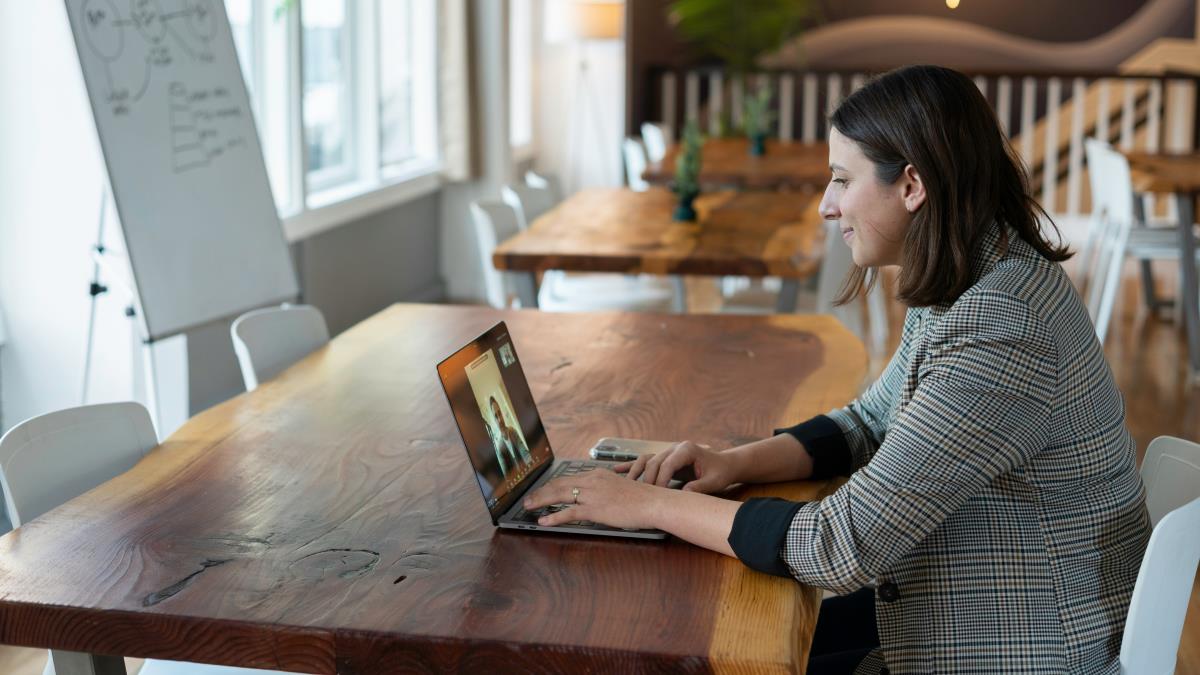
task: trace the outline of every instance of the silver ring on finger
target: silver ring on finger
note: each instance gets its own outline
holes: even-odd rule
[[[580,489],[577,487],[573,487],[571,491],[572,499],[574,504],[579,505],[579,499]]]

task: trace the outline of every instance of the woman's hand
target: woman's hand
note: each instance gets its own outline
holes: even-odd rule
[[[575,475],[552,480],[526,498],[523,503],[524,509],[531,510],[555,504],[569,504],[569,508],[538,518],[539,525],[550,526],[579,521],[589,521],[613,527],[628,529],[657,528],[662,503],[668,490],[646,483],[628,480],[606,469],[596,469]]]
[[[712,450],[710,446],[684,441],[662,453],[641,455],[636,461],[620,464],[614,467],[614,471],[627,474],[629,478],[636,480],[641,477],[641,482],[666,487],[675,473],[686,467],[692,467],[696,477],[681,488],[686,491],[712,493],[720,491],[739,481],[737,474],[736,459],[733,455]]]

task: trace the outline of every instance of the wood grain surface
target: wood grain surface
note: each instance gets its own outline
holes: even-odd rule
[[[1131,177],[1135,190],[1142,192],[1169,193],[1200,193],[1200,153],[1179,153],[1175,154],[1159,153],[1127,152],[1125,154],[1130,163]]]
[[[578,271],[668,274],[806,277],[818,270],[824,239],[817,199],[810,195],[757,192],[718,192],[703,194],[694,202],[699,216],[696,223],[676,222],[671,218],[677,197],[660,187],[642,193],[622,188],[594,188],[578,192],[536,220],[530,228],[497,247],[492,260],[497,269],[516,271],[541,271],[551,269]]]
[[[506,320],[557,455],[579,458],[601,435],[692,440],[727,446],[762,437],[775,428],[847,402],[863,380],[866,357],[861,343],[829,316],[660,316],[641,314],[560,314],[427,305],[396,305],[348,331],[274,380],[195,417],[127,473],[0,538],[0,643],[114,655],[163,658],[319,673],[372,673],[406,671],[647,672],[798,672],[805,662],[819,598],[811,588],[746,570],[738,561],[679,542],[612,540],[496,530],[491,524],[435,373],[436,362],[502,318]],[[831,484],[815,482],[756,488],[752,491],[808,500],[833,489]]]
[[[707,140],[703,145],[700,183],[704,188],[723,187],[747,190],[822,189],[831,176],[828,164],[828,144],[824,142],[811,143],[789,142],[767,139],[765,155],[756,157],[749,154],[749,141],[745,138],[716,138]],[[669,147],[663,159],[648,166],[642,177],[652,184],[667,184],[674,180],[676,161],[682,147],[676,144]]]

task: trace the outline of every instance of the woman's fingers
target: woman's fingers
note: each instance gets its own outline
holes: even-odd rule
[[[628,462],[624,462],[614,465],[611,469],[616,473],[628,473],[635,464],[634,460]]]
[[[544,526],[555,526],[567,523],[589,520],[585,512],[587,507],[579,506],[572,506],[543,516],[538,519],[538,524]]]
[[[638,456],[638,459],[633,462],[627,473],[627,477],[633,480],[637,480],[644,473],[647,462],[655,455],[650,454]]]
[[[541,488],[526,497],[523,503],[525,509],[536,509],[555,504],[573,502],[572,486],[568,484],[564,478],[558,478],[549,482]]]

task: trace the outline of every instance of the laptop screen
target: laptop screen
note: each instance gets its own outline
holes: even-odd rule
[[[479,486],[494,519],[510,506],[522,482],[533,477],[553,459],[548,440],[506,325],[501,322],[438,364],[438,373],[465,445]]]

